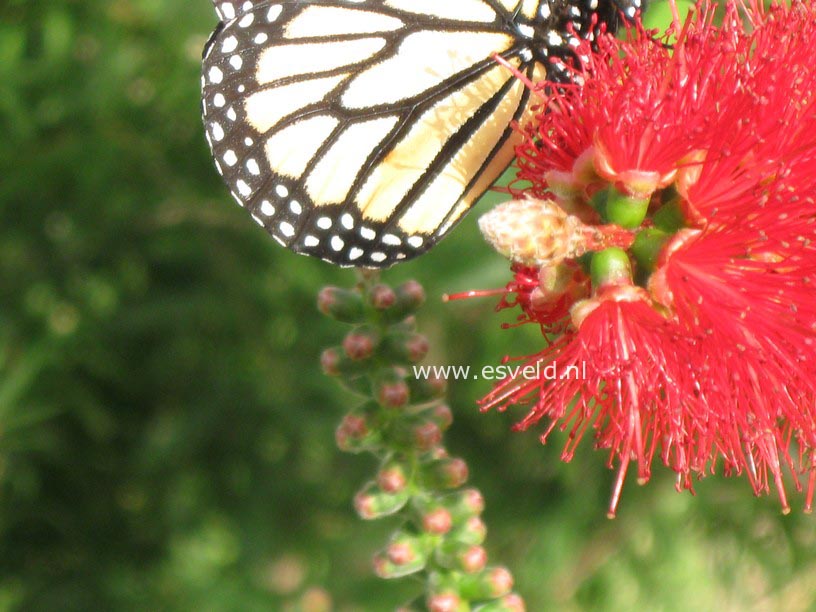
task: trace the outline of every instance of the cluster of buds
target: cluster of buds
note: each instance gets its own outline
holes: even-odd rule
[[[324,351],[321,358],[322,370],[365,399],[344,417],[336,432],[336,441],[341,451],[374,454],[380,465],[375,479],[365,485],[354,498],[358,516],[367,520],[397,515],[403,521],[384,549],[374,557],[374,570],[382,579],[418,575],[425,577],[426,591],[416,603],[405,606],[403,610],[426,609],[436,612],[468,610],[519,612],[525,609],[522,599],[512,591],[513,580],[509,571],[502,567],[490,567],[483,544],[487,531],[480,517],[484,506],[482,495],[475,488],[464,488],[468,475],[468,466],[463,459],[449,456],[443,444],[443,433],[452,423],[452,412],[444,402],[446,383],[441,378],[417,378],[411,366],[421,361],[429,350],[428,340],[416,331],[415,313],[425,299],[423,288],[413,280],[394,288],[378,282],[374,277],[364,277],[355,289],[328,287],[319,292],[318,307],[322,313],[353,326],[340,345]]]
[[[721,4],[702,0],[684,24],[677,20],[662,41],[636,28],[625,42],[603,37],[578,49],[573,83],[539,91],[542,102],[518,149],[519,179],[528,186],[511,190],[517,198],[482,217],[481,230],[497,250],[512,260],[514,277],[500,306],[521,306],[520,320],[541,324],[549,346],[531,359],[586,373],[582,379],[503,380],[483,401],[483,406],[533,405],[517,428],[524,429],[545,420],[544,441],[556,429],[569,431],[563,458],[568,461],[585,431],[619,468],[608,512],[614,516],[629,464],[636,465],[638,482],[648,481],[655,457],[676,473],[677,488],[693,490],[693,479],[720,469],[726,474],[746,474],[756,495],[776,488],[784,513],[790,510],[784,481],[789,475],[797,491],[806,487],[804,510],[811,511],[816,487],[816,217],[816,70],[809,56],[816,39],[816,8],[810,3],[729,0]]]

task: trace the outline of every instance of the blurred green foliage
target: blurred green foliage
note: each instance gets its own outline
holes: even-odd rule
[[[209,160],[199,119],[199,56],[215,20],[209,1],[131,0],[7,0],[0,7],[0,233],[0,610],[319,610],[328,598],[336,610],[386,610],[416,594],[412,582],[388,583],[371,577],[370,557],[385,540],[389,526],[362,523],[352,514],[351,497],[375,469],[368,458],[342,455],[334,448],[333,427],[355,399],[319,373],[320,348],[337,342],[345,329],[317,315],[313,300],[321,284],[351,284],[353,274],[281,250],[232,202]],[[451,385],[456,419],[448,445],[471,464],[473,483],[487,495],[490,556],[511,566],[531,610],[722,609],[809,609],[816,589],[813,519],[796,513],[783,518],[775,498],[753,499],[746,481],[711,477],[700,483],[697,497],[673,492],[672,476],[659,467],[647,488],[628,481],[617,521],[603,517],[613,475],[587,439],[572,464],[559,463],[561,437],[542,448],[533,434],[509,434],[515,414],[479,414],[474,403],[489,383],[471,380]],[[532,326],[502,332],[490,299],[441,304],[441,292],[501,286],[509,279],[505,264],[478,239],[474,214],[432,253],[385,274],[391,283],[415,276],[432,296],[419,324],[435,343],[428,364],[495,364],[504,354],[530,354],[542,341]]]

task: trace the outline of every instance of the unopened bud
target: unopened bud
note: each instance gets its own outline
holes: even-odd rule
[[[415,333],[391,332],[385,338],[383,344],[383,352],[384,356],[394,362],[410,364],[419,362],[426,356],[429,349],[429,343],[427,338],[423,335]]]
[[[515,593],[510,593],[499,599],[474,608],[473,612],[526,612],[526,607],[524,601],[521,596]]]
[[[426,451],[430,450],[441,443],[442,435],[441,431],[436,423],[430,422],[417,425],[413,430],[414,446],[421,451]]]
[[[379,471],[377,478],[378,485],[384,492],[393,494],[404,490],[407,484],[407,475],[404,466],[398,463],[390,463]]]
[[[469,488],[444,497],[442,501],[452,514],[456,520],[463,519],[481,514],[484,510],[485,505],[483,496],[479,490],[474,488]]]
[[[380,444],[380,432],[376,430],[372,430],[369,425],[368,419],[362,414],[353,413],[345,416],[335,432],[335,439],[339,449],[346,452],[357,453],[376,449]]]
[[[335,287],[325,287],[319,292],[317,304],[320,312],[339,321],[350,323],[358,323],[362,321],[364,317],[364,313],[362,297],[359,292]]]
[[[458,554],[457,559],[461,570],[467,573],[473,573],[481,571],[487,565],[487,553],[482,546],[475,545],[469,547]]]
[[[467,605],[458,594],[451,592],[436,593],[429,596],[426,602],[429,612],[461,612],[468,609]]]
[[[369,299],[373,307],[378,310],[384,310],[393,306],[397,299],[396,294],[392,288],[383,284],[374,286],[369,294]]]
[[[403,508],[407,502],[410,496],[406,490],[393,494],[388,493],[384,491],[375,483],[369,483],[366,487],[355,496],[354,503],[356,511],[361,518],[367,520],[371,520],[394,514]]]
[[[476,600],[493,599],[503,597],[508,595],[512,589],[513,585],[513,579],[512,575],[506,568],[500,567],[494,567],[482,572],[463,576],[460,585],[461,593],[469,599]]]
[[[380,338],[377,331],[367,326],[360,326],[347,334],[343,341],[343,348],[346,355],[351,359],[355,361],[361,361],[370,358],[379,344]]]
[[[593,254],[591,262],[591,270],[592,284],[594,289],[610,286],[625,285],[631,285],[632,281],[632,269],[628,254],[621,249],[616,247],[611,247],[600,252]]]
[[[410,391],[406,381],[380,382],[376,387],[376,398],[381,405],[387,408],[399,408],[405,406],[408,402],[410,398]]]
[[[529,266],[536,267],[557,265],[566,259],[578,257],[588,250],[586,234],[589,229],[577,217],[567,214],[552,200],[525,199],[507,202],[494,208],[479,219],[479,226],[486,240],[501,254],[513,261]]]
[[[436,424],[440,431],[443,431],[449,428],[453,421],[453,414],[450,407],[446,404],[441,404],[431,408],[428,412],[423,414],[423,416],[427,416],[432,422]]]
[[[460,542],[471,545],[479,545],[483,543],[486,537],[487,532],[487,528],[483,520],[477,516],[471,516],[452,534],[453,538]]]
[[[427,486],[434,488],[445,488],[452,489],[457,488],[466,482],[468,475],[468,468],[466,463],[463,459],[457,458],[444,458],[432,462],[424,467],[423,475]]]
[[[427,564],[429,547],[424,536],[419,536],[403,531],[396,531],[384,552],[375,557],[375,572],[383,578],[393,578],[408,575],[423,570]]]
[[[437,376],[430,376],[426,378],[409,378],[408,382],[410,389],[412,401],[418,405],[426,403],[440,398],[444,395],[447,388],[447,383],[445,379]]]
[[[422,521],[423,529],[427,532],[434,535],[442,535],[450,531],[452,524],[452,517],[449,511],[444,508],[438,507],[426,513],[422,516]]]
[[[396,297],[393,305],[383,310],[382,315],[385,321],[389,323],[396,323],[412,315],[425,301],[425,291],[417,281],[411,280],[399,286],[394,290]]]
[[[622,193],[615,187],[610,187],[607,195],[605,213],[605,217],[608,222],[622,227],[631,229],[640,227],[644,220],[648,211],[650,200],[650,196],[639,196],[629,195]]]

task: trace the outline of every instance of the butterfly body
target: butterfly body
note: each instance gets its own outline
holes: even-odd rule
[[[215,1],[221,22],[205,48],[202,81],[202,95],[206,133],[217,167],[233,195],[272,236],[289,249],[345,266],[384,267],[422,254],[447,233],[511,162],[516,137],[509,124],[522,118],[531,94],[509,70],[495,61],[496,55],[532,81],[564,78],[549,58],[570,56],[570,36],[592,36],[592,13],[611,25],[620,9],[609,0],[416,0]]]

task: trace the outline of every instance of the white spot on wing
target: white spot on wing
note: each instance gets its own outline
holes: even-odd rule
[[[271,216],[275,214],[275,208],[268,200],[264,200],[261,205],[260,209],[262,214],[266,216]]]
[[[378,264],[386,259],[386,254],[382,252],[372,252],[370,255],[370,259]]]
[[[248,184],[244,180],[239,180],[236,182],[236,186],[239,192],[243,197],[247,197],[251,195],[252,191]]]
[[[234,7],[229,3],[225,2],[220,4],[220,12],[224,19],[230,20],[235,18],[235,12]]]
[[[211,125],[211,130],[212,138],[216,141],[220,141],[224,138],[225,134],[223,128],[219,123],[216,122]]]
[[[248,13],[244,15],[238,23],[239,27],[246,28],[250,26],[254,21],[254,13]]]
[[[282,222],[279,226],[281,233],[288,238],[291,238],[295,232],[294,227],[290,223],[286,222]]]
[[[275,192],[279,197],[284,198],[288,196],[289,192],[287,188],[283,185],[282,184],[278,184],[275,188]]]
[[[266,15],[267,22],[274,22],[280,15],[282,11],[282,5],[272,5]]]
[[[230,36],[223,40],[221,49],[223,53],[227,54],[235,50],[238,46],[238,39],[234,36]]]
[[[258,162],[254,158],[250,158],[246,163],[247,170],[252,174],[256,176],[260,175],[260,168]]]
[[[317,237],[311,235],[307,235],[304,239],[304,246],[309,247],[313,247],[318,246],[320,241]]]
[[[354,226],[354,222],[353,218],[350,214],[344,213],[340,218],[341,225],[345,228],[351,230]]]
[[[225,163],[229,166],[233,166],[237,163],[238,159],[236,154],[234,150],[228,149],[223,155],[222,157]]]
[[[333,250],[338,251],[342,250],[345,244],[343,240],[338,236],[333,236],[330,241],[330,245]]]
[[[424,241],[421,236],[411,236],[407,239],[407,243],[414,248],[419,248],[423,245]]]
[[[353,261],[357,259],[362,256],[364,252],[361,248],[357,247],[352,247],[349,252],[348,257],[349,260]]]
[[[361,237],[366,240],[373,240],[376,236],[376,232],[370,228],[366,227],[360,227],[360,233]]]
[[[321,229],[326,230],[331,229],[332,223],[332,219],[326,216],[323,216],[317,219],[316,225]]]
[[[209,69],[208,75],[209,81],[214,84],[218,84],[222,82],[223,78],[223,72],[218,67],[214,66]]]
[[[300,215],[302,212],[302,207],[300,203],[296,200],[292,200],[289,205],[290,210],[296,215]]]

